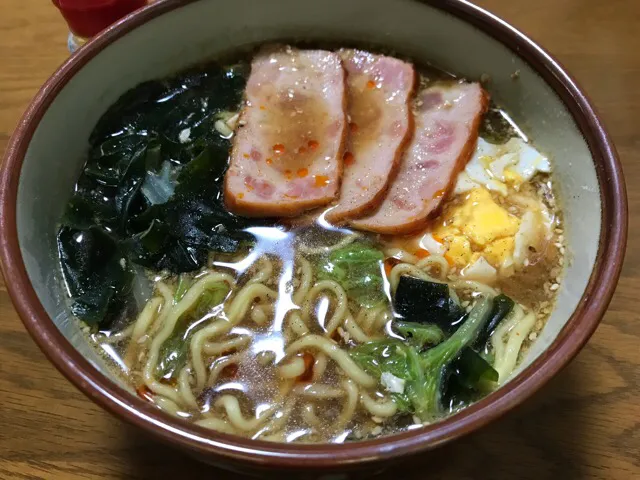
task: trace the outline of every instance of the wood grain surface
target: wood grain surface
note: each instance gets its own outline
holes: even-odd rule
[[[640,235],[640,193],[630,188],[630,241],[622,277],[612,304],[596,334],[575,361],[524,407],[478,433],[425,458],[423,467],[393,472],[394,478],[630,479],[640,477],[640,252],[637,248]],[[48,362],[29,337],[13,309],[4,284],[0,278],[0,479],[128,479],[236,478],[240,477],[195,462],[182,454],[152,440],[98,408],[67,382]],[[505,0],[477,0],[480,5],[496,13],[540,42],[568,68],[590,95],[613,137],[623,162],[628,186],[640,181],[640,0],[539,0],[532,2]],[[42,83],[66,57],[66,25],[49,0],[2,0],[0,19],[0,151],[4,151],[7,141],[25,107]]]

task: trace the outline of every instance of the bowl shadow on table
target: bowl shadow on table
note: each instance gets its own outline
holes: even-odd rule
[[[566,480],[583,478],[582,467],[587,460],[575,449],[568,450],[567,445],[581,438],[584,412],[580,412],[585,398],[578,393],[590,391],[586,384],[590,377],[588,364],[575,361],[540,392],[515,411],[479,432],[459,441],[428,453],[405,466],[394,466],[392,472],[377,474],[376,479],[394,478],[413,479],[423,478],[478,479],[506,478],[533,479],[562,478]],[[136,479],[215,478],[220,480],[245,478],[235,473],[231,473],[200,463],[183,453],[150,439],[140,432],[124,425],[128,432],[122,436],[131,442],[130,446],[122,449],[129,454],[129,466],[131,477]],[[274,478],[287,478],[285,474]]]

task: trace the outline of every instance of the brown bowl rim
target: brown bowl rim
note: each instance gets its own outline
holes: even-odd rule
[[[252,440],[211,431],[173,418],[123,389],[104,376],[73,348],[59,331],[42,306],[29,280],[18,243],[16,218],[17,194],[22,163],[33,134],[47,109],[64,86],[82,67],[107,46],[133,29],[163,14],[198,0],[167,0],[146,7],[128,16],[95,37],[70,58],[49,78],[29,105],[10,140],[0,174],[0,259],[9,294],[26,328],[50,361],[79,389],[103,408],[167,442],[207,457],[249,467],[309,469],[336,469],[393,459],[434,448],[478,429],[514,408],[539,389],[577,354],[595,330],[609,304],[622,268],[627,237],[628,207],[622,169],[615,149],[600,119],[581,88],[555,59],[521,32],[489,12],[463,0],[412,0],[440,9],[463,20],[496,39],[529,64],[554,90],[568,109],[585,138],[594,159],[601,193],[602,209],[602,224],[597,257],[588,285],[576,309],[553,343],[514,380],[463,411],[431,426],[373,440],[344,445],[291,445]]]

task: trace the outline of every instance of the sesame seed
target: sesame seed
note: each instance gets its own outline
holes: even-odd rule
[[[179,142],[184,144],[190,142],[190,136],[191,132],[190,128],[185,128],[179,132]]]
[[[529,334],[529,337],[528,337],[530,341],[534,341],[537,337],[537,333],[533,332]]]
[[[371,434],[375,436],[380,435],[382,432],[382,428],[381,426],[377,426],[371,430]]]
[[[551,285],[550,289],[551,291],[555,291],[558,290],[559,286],[559,284],[557,283],[555,283]]]

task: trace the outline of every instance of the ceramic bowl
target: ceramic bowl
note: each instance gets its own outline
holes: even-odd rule
[[[486,425],[524,401],[570,361],[593,333],[612,296],[622,265],[627,233],[627,204],[622,172],[613,146],[588,99],[559,63],[536,44],[502,20],[463,0],[351,0],[189,1],[167,0],[143,9],[105,31],[77,52],[48,80],[28,108],[11,139],[3,164],[0,188],[1,259],[8,290],[29,332],[56,367],[90,398],[119,417],[159,438],[215,464],[244,470],[285,469],[319,473],[383,465],[432,449]],[[123,92],[145,80],[162,77],[190,65],[241,47],[285,38],[382,45],[408,57],[472,79],[490,77],[487,87],[496,103],[506,109],[536,145],[552,158],[564,214],[569,259],[556,310],[517,371],[503,387],[460,413],[432,425],[375,440],[342,445],[292,445],[254,441],[211,431],[183,422],[164,413],[139,398],[116,378],[89,346],[71,316],[61,287],[55,240],[56,227],[84,161],[90,132],[98,119]]]

